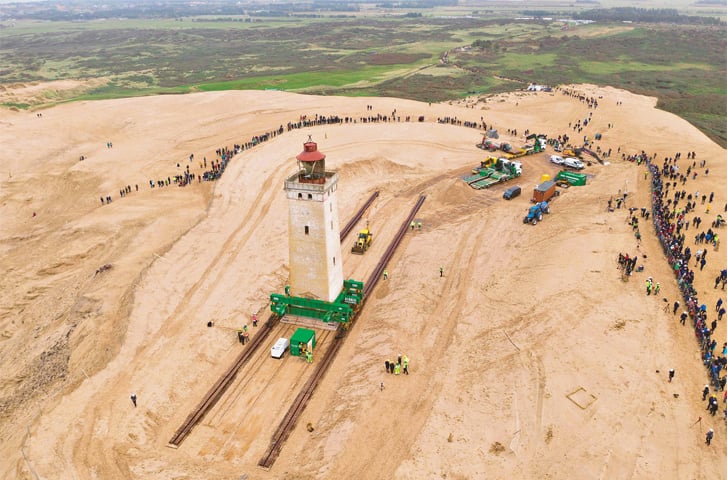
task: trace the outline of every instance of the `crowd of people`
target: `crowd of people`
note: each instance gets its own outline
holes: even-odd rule
[[[587,105],[588,108],[594,109],[598,108],[598,100],[596,97],[588,96],[579,91],[567,88],[560,87],[556,87],[556,91],[558,91],[564,95],[574,98],[578,100]],[[616,103],[620,105],[620,102]]]
[[[718,235],[709,229],[702,238],[701,232],[695,238],[695,245],[703,245],[709,233],[709,242],[695,253],[695,262],[691,268],[692,248],[686,244],[687,238],[684,232],[691,224],[697,228],[701,222],[701,217],[697,216],[688,221],[686,215],[695,211],[699,193],[689,194],[680,187],[686,185],[688,179],[696,179],[694,175],[689,176],[696,167],[696,161],[688,168],[686,174],[680,172],[678,161],[681,155],[664,159],[660,168],[652,157],[641,153],[638,161],[645,161],[651,175],[651,184],[652,216],[656,233],[668,262],[674,273],[685,309],[680,316],[682,325],[686,325],[686,319],[690,318],[700,350],[702,361],[707,371],[709,382],[703,390],[703,401],[709,399],[707,409],[711,415],[716,415],[717,411],[716,391],[725,391],[724,401],[725,405],[724,415],[727,422],[727,375],[721,375],[727,368],[727,341],[723,346],[721,352],[716,349],[718,343],[714,336],[724,312],[721,297],[717,302],[713,311],[700,298],[694,285],[695,273],[704,269],[709,245],[717,251],[719,243]],[[681,303],[675,300],[672,312],[676,316]],[[717,278],[727,280],[727,269],[723,269]],[[697,153],[689,152],[688,159],[694,160]],[[719,282],[715,282],[716,289]]]
[[[436,121],[441,124],[449,124],[459,126],[463,126],[469,128],[474,128],[478,129],[487,130],[487,125],[484,121],[483,117],[481,117],[481,122],[462,120],[456,117],[444,116],[446,117],[438,117]]]
[[[409,375],[409,359],[407,355],[403,355],[399,354],[396,362],[389,360],[385,360],[385,365],[386,373],[397,375],[402,374]]]
[[[200,164],[201,173],[191,172],[188,164],[181,173],[176,173],[164,179],[149,180],[150,188],[160,188],[173,185],[186,186],[197,180],[197,184],[203,181],[213,181],[220,178],[230,160],[236,155],[243,151],[248,150],[282,134],[293,130],[316,126],[344,124],[402,122],[402,117],[395,108],[390,114],[371,113],[357,117],[351,116],[327,115],[316,114],[312,115],[300,115],[296,121],[291,121],[263,133],[254,135],[244,142],[237,143],[230,147],[225,146],[218,148],[216,152],[218,159],[210,162],[209,166],[206,158]],[[495,126],[486,124],[485,118],[481,116],[479,120],[464,120],[454,116],[446,116],[435,119],[437,123],[468,127],[486,131]],[[597,108],[598,102],[596,98],[579,96],[577,97],[587,104],[589,108]],[[567,143],[569,138],[567,134],[558,135],[558,141],[563,144]],[[509,135],[517,136],[518,129],[506,129]],[[112,196],[101,197],[103,204],[110,203]],[[404,115],[403,122],[410,122],[414,120],[411,115]],[[416,121],[421,122],[425,121],[425,116],[417,116]],[[373,105],[367,105],[367,111],[373,111]],[[189,159],[191,164],[194,159],[194,154],[190,154]],[[112,144],[109,140],[105,146],[112,149]],[[565,95],[573,95],[570,91],[564,90]],[[181,168],[181,164],[177,162],[177,169]],[[595,148],[600,154],[600,147]],[[129,192],[125,192],[120,196],[124,196]]]
[[[177,169],[183,168],[182,173],[177,173],[169,176],[165,179],[149,180],[150,188],[160,188],[173,185],[186,186],[197,180],[197,184],[203,181],[214,181],[220,178],[230,160],[236,155],[243,151],[248,150],[280,135],[285,132],[315,126],[344,124],[402,122],[402,117],[395,108],[390,114],[372,113],[358,117],[350,116],[328,115],[300,115],[297,120],[288,122],[286,126],[281,125],[264,133],[253,135],[246,141],[234,144],[233,147],[222,146],[216,150],[218,159],[208,163],[206,158],[199,164],[201,173],[196,173],[190,170],[189,164],[184,167],[177,163]],[[437,118],[437,122],[482,129],[487,127],[483,117],[479,121],[463,120],[456,117]],[[108,195],[100,197],[102,205],[111,203],[113,196]],[[121,197],[128,195],[132,191],[125,186],[119,192]],[[412,121],[412,116],[404,115],[403,121],[408,122]],[[421,123],[425,120],[424,116],[420,116],[415,119]],[[105,143],[108,149],[113,147],[113,143],[109,141]],[[190,165],[194,160],[194,153],[189,155]],[[367,111],[373,111],[373,105],[367,105]]]

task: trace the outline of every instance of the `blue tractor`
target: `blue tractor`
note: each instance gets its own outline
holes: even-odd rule
[[[544,214],[550,213],[548,201],[542,201],[544,202],[539,202],[529,208],[528,214],[523,218],[523,223],[529,223],[533,225],[536,225],[538,221],[542,220]]]

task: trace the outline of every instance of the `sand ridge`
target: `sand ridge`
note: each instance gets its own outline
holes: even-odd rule
[[[318,97],[275,92],[224,92],[76,103],[45,109],[41,118],[30,112],[0,112],[0,140],[6,151],[0,186],[0,247],[3,271],[2,330],[2,474],[8,478],[225,478],[343,478],[502,478],[516,473],[527,478],[692,478],[718,475],[725,467],[727,429],[704,414],[699,392],[706,379],[692,335],[662,309],[662,299],[644,296],[643,275],[660,279],[664,298],[676,299],[676,286],[651,230],[644,228],[645,273],[624,284],[615,269],[618,252],[638,252],[624,211],[606,212],[605,201],[625,188],[639,207],[648,205],[649,193],[642,169],[619,156],[645,149],[663,159],[690,145],[711,169],[687,187],[717,193],[712,217],[727,200],[718,188],[725,175],[724,151],[680,118],[654,109],[654,100],[608,87],[575,85],[566,87],[600,99],[597,111],[562,93],[518,93],[432,105],[399,99]],[[270,472],[255,466],[273,429],[297,391],[303,369],[289,357],[283,365],[261,356],[231,395],[176,451],[165,446],[172,433],[240,350],[234,332],[255,311],[265,311],[268,293],[281,290],[287,278],[287,209],[281,186],[309,134],[340,174],[339,203],[342,223],[376,188],[382,193],[367,216],[377,239],[365,257],[345,255],[344,275],[364,280],[418,195],[424,193],[423,232],[408,236],[390,264],[390,280],[381,283],[302,418],[316,429],[296,428]],[[519,146],[523,130],[579,137],[566,127],[593,112],[593,120],[584,134],[603,133],[602,149],[612,148],[611,164],[588,166],[589,186],[569,189],[553,203],[553,213],[535,227],[521,224],[529,191],[543,173],[556,173],[545,154],[524,158],[523,197],[507,203],[500,198],[504,187],[475,192],[460,180],[485,154],[474,147],[482,131],[434,121],[440,116],[486,122],[499,130],[518,129],[520,137],[502,137]],[[363,123],[319,126],[287,132],[233,158],[219,182],[149,189],[148,180],[174,175],[188,163],[199,173],[199,159],[306,115],[366,116],[368,104],[381,115],[425,116],[426,122]],[[719,293],[711,289],[713,270],[727,265],[723,251],[715,251],[697,283],[700,296],[713,305]],[[383,361],[403,352],[411,358],[411,376],[394,378],[384,373]],[[706,448],[702,430],[714,425],[716,440]],[[128,184],[141,187],[122,199],[116,190]],[[665,383],[668,368],[677,369],[675,383]],[[99,195],[114,195],[111,205],[100,205]],[[140,405],[134,410],[128,396],[136,392]],[[106,262],[114,267],[98,275],[93,272]],[[705,425],[692,425],[701,414]]]

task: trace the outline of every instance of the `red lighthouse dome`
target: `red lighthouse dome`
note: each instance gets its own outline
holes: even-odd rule
[[[301,162],[316,162],[324,160],[326,156],[322,152],[318,151],[317,147],[317,143],[312,141],[310,137],[308,141],[304,143],[304,149],[301,153],[296,156],[296,159]]]
[[[325,183],[325,160],[326,156],[318,150],[316,142],[313,142],[310,135],[308,141],[304,143],[304,150],[296,156],[300,172],[299,177],[299,181],[306,183]]]

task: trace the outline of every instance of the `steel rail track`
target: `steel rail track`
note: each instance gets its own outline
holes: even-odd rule
[[[200,422],[219,400],[229,387],[244,364],[248,362],[260,345],[264,343],[267,337],[280,318],[272,313],[264,325],[250,341],[228,369],[210,389],[202,400],[188,416],[169,441],[168,446],[176,449],[191,432],[194,427]],[[347,236],[379,194],[377,190],[349,221],[340,234],[341,241]]]
[[[345,332],[339,327],[336,335],[331,346],[318,363],[314,372],[298,394],[273,435],[269,446],[257,465],[267,469],[271,468],[281,451],[284,443],[290,434],[318,384],[327,371],[341,347],[345,338]],[[373,290],[394,253],[404,237],[411,223],[424,201],[426,197],[422,194],[402,225],[364,286],[364,295],[362,303],[352,319],[351,327],[354,325],[369,295]]]
[[[271,314],[263,326],[251,340],[228,369],[210,389],[203,399],[197,406],[188,416],[169,441],[169,446],[174,448],[178,447],[194,428],[214,406],[229,387],[242,366],[250,359],[257,349],[264,341],[269,333],[277,323],[279,319],[275,314]]]
[[[370,197],[367,201],[359,210],[356,214],[344,227],[341,231],[340,236],[340,240],[343,241],[348,234],[349,234],[356,224],[361,218],[365,212],[373,202],[379,195],[379,191],[375,191]]]

